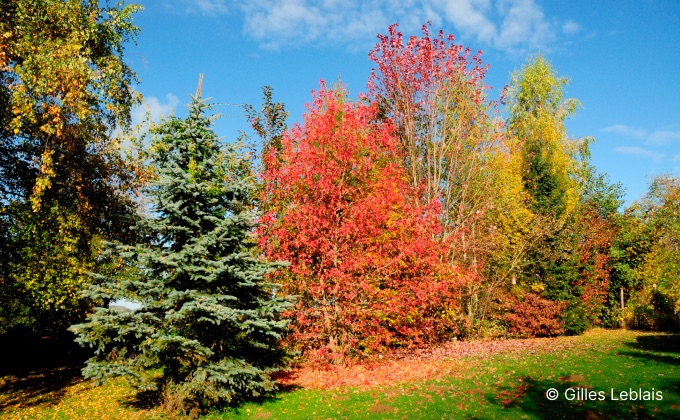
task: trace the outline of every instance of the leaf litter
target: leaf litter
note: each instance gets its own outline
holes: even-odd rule
[[[558,337],[552,338],[513,339],[497,340],[463,341],[456,340],[413,351],[399,351],[371,356],[365,359],[342,365],[301,364],[279,377],[279,383],[286,387],[300,387],[310,389],[330,389],[342,387],[365,388],[438,378],[445,376],[453,376],[464,367],[468,368],[476,362],[499,355],[542,354],[568,352],[578,345],[578,337]]]

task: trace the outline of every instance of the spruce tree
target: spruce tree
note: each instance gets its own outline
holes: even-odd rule
[[[211,106],[197,94],[190,103],[186,119],[170,117],[151,131],[150,161],[157,172],[146,191],[151,205],[149,216],[138,221],[135,226],[144,240],[134,245],[109,243],[102,257],[123,267],[116,275],[96,274],[94,284],[86,292],[87,296],[100,302],[125,299],[140,303],[141,307],[129,313],[101,306],[82,323],[71,327],[81,345],[95,347],[95,353],[83,370],[84,376],[100,384],[110,377],[125,376],[141,392],[172,410],[200,410],[209,405],[239,402],[244,399],[265,395],[276,388],[270,375],[283,366],[288,358],[278,343],[288,324],[279,315],[291,304],[287,298],[276,296],[276,285],[266,281],[266,275],[284,264],[265,262],[256,250],[252,233],[257,221],[252,200],[255,189],[248,158],[239,145],[222,144],[211,128],[215,116],[205,116]]]

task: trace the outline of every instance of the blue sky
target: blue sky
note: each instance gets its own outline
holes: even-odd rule
[[[203,93],[221,105],[217,109],[224,117],[216,123],[216,132],[228,140],[249,129],[239,104],[248,103],[260,107],[263,85],[273,86],[276,101],[284,102],[290,114],[289,124],[300,121],[312,89],[317,88],[320,78],[332,82],[341,79],[354,96],[363,91],[372,67],[367,54],[377,41],[376,34],[386,32],[389,24],[397,22],[405,36],[419,33],[420,25],[432,20],[433,27],[455,35],[456,42],[475,50],[483,50],[483,61],[490,65],[486,83],[494,87],[489,96],[495,99],[513,71],[521,66],[531,54],[539,51],[551,61],[559,74],[571,78],[566,95],[580,100],[583,106],[567,125],[572,137],[593,136],[597,141],[591,148],[593,165],[626,188],[627,204],[643,195],[652,176],[662,173],[680,174],[680,0],[568,0],[433,0],[429,1],[287,0],[170,0],[162,1],[137,1],[146,8],[134,18],[141,30],[136,45],[127,45],[126,58],[141,79],[138,89],[145,97],[145,105],[133,113],[138,121],[147,107],[154,114],[182,113],[191,93],[195,92],[199,73],[205,73]]]

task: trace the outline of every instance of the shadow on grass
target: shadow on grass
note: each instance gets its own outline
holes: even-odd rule
[[[0,336],[0,395],[5,395],[0,401],[0,411],[10,406],[19,406],[26,407],[58,403],[65,394],[68,388],[82,381],[81,371],[88,354],[71,340],[64,338],[57,338],[26,336]]]
[[[676,333],[666,333],[668,334],[648,335],[637,336],[635,342],[626,343],[627,346],[633,349],[645,351],[649,351],[671,353],[680,353],[680,334]]]
[[[680,365],[680,334],[648,335],[638,336],[634,342],[629,342],[624,344],[631,349],[627,351],[619,351],[618,354],[628,357],[634,358],[659,364],[676,365]]]
[[[136,392],[128,397],[121,400],[120,402],[122,406],[139,410],[143,410],[152,409],[157,407],[163,403],[160,397],[157,392],[143,391],[141,392]]]
[[[213,407],[208,411],[219,414],[227,410],[237,415],[243,414],[242,410],[246,403],[253,403],[262,406],[266,404],[276,402],[281,400],[283,395],[299,390],[302,387],[291,383],[286,382],[285,384],[277,383],[277,390],[271,393],[233,402],[234,403]],[[280,372],[274,375],[274,379],[281,379],[289,374],[286,372]]]
[[[56,404],[63,398],[66,393],[68,388],[84,380],[80,373],[81,368],[72,366],[71,367],[53,368],[45,368],[41,370],[18,376],[8,376],[0,380],[0,394],[7,396],[0,401],[0,410],[13,406],[29,407],[43,405],[49,405]]]
[[[593,420],[602,419],[638,419],[661,418],[678,418],[672,415],[655,411],[654,401],[629,401],[613,400],[609,389],[590,389],[587,385],[568,378],[564,380],[540,380],[530,377],[524,377],[521,388],[502,389],[496,394],[487,394],[486,398],[490,403],[501,406],[508,411],[507,418],[530,416],[542,419],[589,419]],[[547,394],[549,390],[557,390],[556,399],[552,400],[548,399]]]
[[[618,355],[649,361],[660,364],[676,365],[680,365],[680,356],[677,356],[649,353],[641,351],[619,351]]]
[[[657,378],[651,379],[648,387],[614,390],[610,388],[591,388],[594,384],[589,383],[582,376],[576,375],[549,380],[524,377],[519,380],[520,385],[514,388],[498,388],[495,393],[486,395],[487,401],[508,411],[508,417],[521,417],[527,415],[542,419],[569,419],[573,418],[592,419],[680,419],[680,407],[676,404],[668,401],[680,396],[680,379],[661,375]],[[660,365],[662,372],[675,371],[680,363],[680,334],[639,335],[634,342],[625,343],[627,350],[620,350],[615,353],[620,357],[636,359],[641,362],[650,362]],[[557,390],[557,398],[551,401],[546,394],[548,390]],[[646,396],[641,395],[633,397],[629,393],[640,390],[649,392]],[[662,399],[650,392],[652,386],[663,393]],[[620,393],[629,392],[627,397]],[[644,365],[639,365],[642,370]]]

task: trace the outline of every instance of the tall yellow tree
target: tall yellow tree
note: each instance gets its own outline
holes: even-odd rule
[[[123,59],[124,45],[138,32],[131,19],[140,6],[122,4],[100,7],[97,0],[8,0],[0,3],[0,189],[2,252],[9,264],[3,266],[0,282],[5,308],[16,308],[17,314],[2,313],[5,327],[20,319],[44,329],[72,323],[70,318],[82,313],[84,303],[77,294],[88,277],[85,273],[92,267],[97,240],[102,238],[123,237],[129,233],[121,217],[135,212],[129,195],[134,185],[134,167],[122,159],[117,140],[112,137],[113,130],[129,126],[131,108],[139,99],[131,87],[137,78]]]
[[[580,155],[587,151],[588,139],[570,139],[564,124],[565,120],[572,116],[580,105],[578,100],[571,98],[564,99],[564,89],[569,81],[566,77],[559,76],[548,61],[540,54],[531,59],[522,69],[513,73],[507,94],[507,103],[509,108],[508,133],[518,144],[522,159],[522,176],[529,206],[534,213],[551,214],[562,219],[573,212],[580,196],[578,177]]]
[[[583,186],[586,182],[589,138],[579,139],[570,138],[565,126],[566,119],[573,115],[580,105],[576,99],[564,99],[564,89],[568,83],[568,79],[559,75],[544,56],[538,55],[533,57],[519,70],[513,73],[507,94],[509,117],[507,125],[507,135],[516,143],[521,162],[521,174],[524,191],[525,206],[531,213],[529,231],[532,238],[531,247],[526,250],[517,278],[524,291],[535,293],[546,299],[561,302],[565,305],[561,318],[567,332],[578,333],[585,328],[587,293],[589,286],[583,286],[584,273],[591,268],[582,251],[583,224],[578,216],[583,198]]]

